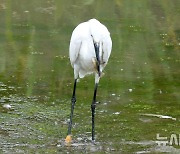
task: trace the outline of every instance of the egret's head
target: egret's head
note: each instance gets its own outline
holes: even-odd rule
[[[90,19],[89,21],[90,25],[90,30],[91,36],[93,39],[94,45],[95,43],[98,44],[100,42],[101,38],[101,26],[100,28],[101,24],[98,20],[94,19]]]

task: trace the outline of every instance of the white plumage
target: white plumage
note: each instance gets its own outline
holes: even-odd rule
[[[93,73],[95,74],[95,85],[93,98],[91,106],[92,114],[92,139],[94,142],[95,138],[95,134],[94,119],[95,115],[96,99],[97,88],[101,74],[108,61],[109,57],[111,53],[112,45],[110,34],[107,28],[97,20],[96,19],[92,19],[90,20],[82,23],[77,26],[74,30],[72,34],[70,42],[69,53],[71,64],[74,69],[74,79],[75,77],[73,93],[71,101],[72,102],[71,107],[71,111],[70,118],[66,140],[65,140],[67,143],[71,141],[71,136],[72,120],[74,108],[76,100],[76,87],[77,79],[79,78],[83,78],[85,75]]]
[[[95,19],[91,19],[90,21],[84,22],[80,24],[74,29],[70,42],[69,54],[72,67],[74,68],[74,78],[77,79],[78,77],[82,78],[86,75],[88,74],[95,73],[96,75],[96,84],[99,80],[99,78],[97,74],[97,70],[95,64],[96,60],[96,56],[95,52],[94,43],[97,43],[99,46],[100,69],[101,73],[108,61],[111,52],[112,44],[110,34],[107,28],[97,20]]]

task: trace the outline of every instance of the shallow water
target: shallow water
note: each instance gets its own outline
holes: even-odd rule
[[[67,153],[71,152],[76,153],[93,153],[159,153],[163,152],[176,153],[180,153],[180,144],[178,139],[178,145],[168,143],[167,146],[157,146],[157,142],[156,134],[160,134],[161,137],[167,137],[168,142],[173,133],[179,140],[180,114],[180,78],[179,80],[180,73],[179,69],[180,65],[179,53],[180,49],[180,23],[179,18],[180,16],[179,1],[157,0],[134,0],[97,1],[88,0],[80,2],[76,1],[36,0],[29,1],[17,0],[1,0],[0,3],[0,153]],[[90,107],[93,95],[94,81],[94,76],[89,76],[79,81],[77,87],[77,101],[74,113],[72,135],[73,133],[73,143],[69,146],[65,145],[64,141],[67,131],[67,125],[70,112],[70,102],[72,93],[73,81],[73,71],[69,63],[68,52],[69,42],[72,31],[76,25],[93,17],[98,19],[107,26],[111,34],[113,42],[113,48],[111,57],[105,71],[105,75],[100,82],[97,98],[99,102],[96,111],[96,144],[91,143],[91,111]]]

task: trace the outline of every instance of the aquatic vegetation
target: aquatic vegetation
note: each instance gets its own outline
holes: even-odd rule
[[[103,1],[98,1],[86,0],[85,2],[75,1],[44,1],[40,0],[25,2],[27,1],[9,1],[0,1],[0,120],[0,153],[92,153],[159,153],[164,152],[175,153],[179,153],[179,146],[175,145],[163,147],[157,145],[157,141],[156,134],[170,138],[171,134],[180,134],[179,129],[179,107],[180,97],[179,83],[180,79],[179,64],[179,42],[180,38],[179,27],[179,6],[177,1],[127,0]],[[96,118],[96,133],[97,139],[96,144],[91,144],[91,112],[90,108],[94,83],[94,78],[90,76],[78,82],[77,97],[77,105],[75,109],[73,131],[73,142],[71,146],[66,146],[64,140],[67,134],[67,129],[71,96],[73,83],[73,72],[69,62],[68,51],[70,37],[74,27],[79,23],[93,17],[99,19],[102,23],[106,25],[110,31],[113,42],[112,54],[105,70],[105,77],[100,80],[97,100],[101,100],[97,105]]]

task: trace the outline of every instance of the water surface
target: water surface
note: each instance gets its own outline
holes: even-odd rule
[[[166,0],[130,0],[98,1],[88,0],[82,1],[34,0],[30,1],[18,0],[1,0],[0,3],[0,153],[43,153],[71,152],[78,153],[84,152],[91,153],[156,153],[160,152],[179,153],[179,145],[158,146],[156,142],[156,134],[158,133],[163,137],[168,137],[168,142],[172,133],[176,134],[178,138],[180,123],[180,86],[179,72],[180,64],[179,54],[180,48],[180,18],[179,0],[170,1]],[[113,41],[113,50],[108,64],[105,70],[105,76],[101,79],[98,91],[97,100],[99,101],[96,111],[96,144],[91,144],[91,104],[94,86],[94,76],[89,76],[79,81],[77,87],[77,102],[75,108],[73,122],[73,144],[69,146],[64,145],[64,138],[66,137],[73,83],[73,70],[70,64],[68,54],[69,42],[72,31],[78,23],[95,17],[108,27]]]

